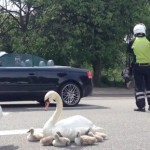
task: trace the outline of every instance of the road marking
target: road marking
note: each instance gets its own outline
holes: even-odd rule
[[[3,116],[5,116],[9,114],[8,112],[3,112]]]
[[[21,129],[17,130],[6,130],[0,131],[0,136],[5,135],[16,135],[21,134],[19,135],[23,134],[27,134],[27,131],[30,129]],[[42,128],[35,128],[36,132],[42,132]]]

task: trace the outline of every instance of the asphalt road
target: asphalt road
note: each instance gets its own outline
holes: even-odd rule
[[[68,150],[72,149],[79,150],[83,149],[84,150],[150,150],[150,111],[142,112],[134,112],[133,110],[135,107],[134,94],[133,90],[122,89],[114,88],[107,88],[105,89],[94,89],[92,96],[88,97],[82,99],[80,103],[77,107],[69,108],[64,108],[61,118],[65,118],[70,116],[79,114],[84,116],[88,118],[97,125],[104,128],[103,132],[108,135],[108,139],[101,143],[98,143],[92,146],[85,146],[83,147],[72,144],[67,147],[61,148],[50,146],[43,146],[38,142],[28,142],[26,138],[27,135],[26,132],[30,127],[38,128],[42,128],[44,124],[52,114],[55,109],[55,105],[52,105],[47,112],[36,102],[19,102],[0,103],[4,112],[5,116],[0,120],[0,150],[57,150],[59,149],[64,150]]]

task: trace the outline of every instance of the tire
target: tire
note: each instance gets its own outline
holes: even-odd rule
[[[69,83],[66,83],[63,85],[62,86],[59,93],[60,93],[61,99],[62,97],[63,104],[64,106],[68,106],[70,107],[75,106],[80,102],[81,96],[81,90],[78,85],[72,82],[67,82]]]

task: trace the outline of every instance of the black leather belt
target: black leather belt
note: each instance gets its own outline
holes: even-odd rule
[[[139,66],[150,66],[150,63],[135,63]]]

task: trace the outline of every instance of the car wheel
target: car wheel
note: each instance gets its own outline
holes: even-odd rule
[[[73,106],[77,105],[80,101],[81,97],[81,91],[78,85],[74,83],[67,83],[65,84],[61,87],[60,94],[61,97],[63,102],[64,106]]]

